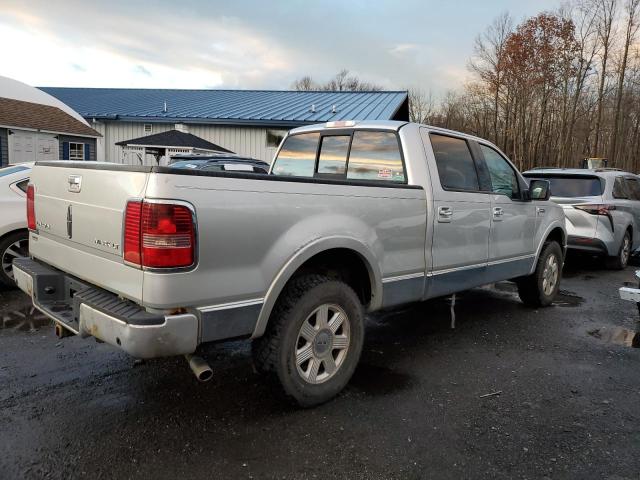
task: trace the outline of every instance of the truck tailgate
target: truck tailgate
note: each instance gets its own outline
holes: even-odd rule
[[[35,188],[35,213],[38,232],[31,234],[30,251],[32,256],[92,284],[106,288],[107,281],[109,290],[136,301],[142,301],[142,271],[124,264],[122,253],[123,216],[128,199],[143,198],[149,172],[148,169],[109,164],[103,169],[100,164],[79,165],[72,162],[56,162],[36,165],[32,172],[31,181]]]

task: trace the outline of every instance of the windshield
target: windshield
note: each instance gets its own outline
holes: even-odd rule
[[[527,176],[528,180],[538,179],[542,180],[546,180],[550,182],[550,188],[551,196],[571,198],[594,196],[601,196],[603,192],[603,183],[599,177],[579,176],[572,177],[568,176],[548,176]]]
[[[29,168],[24,166],[9,166],[11,167],[0,168],[0,177],[8,176],[9,175],[22,171],[29,170]]]

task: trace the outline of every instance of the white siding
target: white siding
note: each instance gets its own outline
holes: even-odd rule
[[[206,125],[200,124],[187,124],[188,132],[241,155],[245,155],[271,163],[275,152],[275,148],[266,147],[266,138],[267,128]],[[97,122],[91,125],[103,135],[102,143],[104,147],[104,157],[100,158],[100,140],[98,144],[98,160],[108,161],[120,163],[136,163],[136,159],[130,158],[123,158],[123,149],[114,143],[144,136],[150,134],[144,132],[144,123],[111,121],[109,122]],[[165,124],[153,123],[153,134],[175,129],[175,124]]]

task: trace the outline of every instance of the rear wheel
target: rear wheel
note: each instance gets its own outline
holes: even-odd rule
[[[607,268],[619,270],[625,269],[628,264],[631,252],[632,242],[630,233],[627,229],[624,236],[622,241],[617,256],[608,257],[606,260],[606,264]]]
[[[520,298],[525,305],[536,308],[550,305],[554,299],[559,289],[562,273],[562,251],[560,246],[556,241],[552,241],[545,244],[539,257],[536,269],[532,275],[518,279],[517,284]]]
[[[306,275],[293,280],[281,295],[271,316],[268,329],[264,336],[254,341],[252,348],[254,360],[259,371],[275,373],[285,393],[302,406],[307,407],[317,405],[327,401],[339,393],[349,381],[359,360],[364,338],[364,319],[363,308],[356,294],[346,283],[319,275]]]
[[[28,256],[28,233],[20,231],[8,235],[0,240],[0,285],[7,287],[11,287],[15,285],[12,267],[12,263],[14,259]]]

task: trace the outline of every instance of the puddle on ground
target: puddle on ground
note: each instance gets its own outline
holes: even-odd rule
[[[584,299],[573,292],[564,290],[560,290],[556,296],[553,304],[562,307],[575,307],[584,303]],[[517,287],[514,283],[508,282],[499,282],[493,285],[492,287],[499,291],[517,294]]]
[[[584,299],[572,292],[560,290],[556,296],[555,301],[554,299],[553,304],[561,307],[575,307],[580,305],[584,303]]]
[[[13,330],[31,332],[38,331],[40,328],[51,325],[50,319],[32,306],[26,306],[18,309],[0,313],[0,330]]]
[[[406,389],[414,383],[413,376],[386,368],[367,364],[361,364],[356,370],[350,382],[351,386],[369,395],[385,395]]]
[[[595,338],[599,339],[607,343],[615,344],[625,346],[627,347],[640,348],[640,334],[634,331],[621,327],[612,327],[610,328],[604,327],[599,329],[589,330],[587,333]]]

